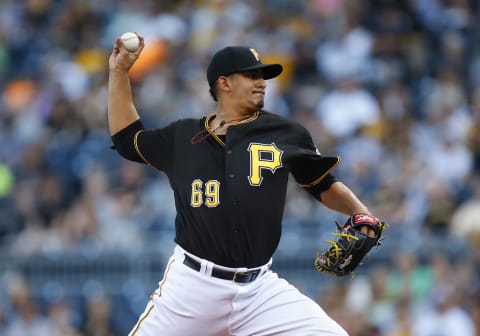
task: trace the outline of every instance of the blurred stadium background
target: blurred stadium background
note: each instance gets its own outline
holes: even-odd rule
[[[106,124],[107,60],[114,38],[126,31],[137,31],[146,37],[147,48],[131,72],[137,106],[147,127],[162,126],[177,118],[209,114],[213,107],[205,77],[205,66],[212,52],[230,43],[255,46],[266,62],[282,62],[287,69],[278,80],[270,81],[265,108],[299,121],[310,130],[323,154],[339,154],[343,160],[336,173],[369,205],[373,213],[390,223],[383,246],[375,250],[353,279],[335,278],[317,273],[312,266],[316,251],[325,246],[336,219],[342,223],[346,219],[319,206],[293,183],[289,189],[282,240],[274,261],[274,269],[316,300],[354,336],[480,336],[480,3],[472,0],[298,0],[192,0],[186,1],[0,0],[0,286],[0,336],[81,335],[126,335],[161,278],[164,265],[172,247],[174,209],[169,186],[163,175],[124,160],[112,150]]]

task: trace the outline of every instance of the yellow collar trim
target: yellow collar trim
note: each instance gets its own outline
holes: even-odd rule
[[[213,114],[210,114],[212,115],[207,116],[204,123],[204,126],[207,131],[222,147],[226,146],[224,142],[221,139],[209,126],[209,122],[217,115]],[[259,116],[259,111],[256,111],[253,115],[245,119],[244,119],[237,121],[233,121],[228,125],[231,126],[235,126],[241,124],[247,123],[256,120]]]

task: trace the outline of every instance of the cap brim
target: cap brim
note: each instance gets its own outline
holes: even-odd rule
[[[282,65],[278,64],[259,64],[254,66],[245,68],[238,71],[239,72],[247,71],[256,70],[260,69],[263,70],[263,78],[266,80],[276,77],[282,73],[283,69]]]

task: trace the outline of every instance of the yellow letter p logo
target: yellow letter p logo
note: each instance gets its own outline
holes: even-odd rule
[[[281,157],[284,152],[278,149],[274,143],[269,144],[265,144],[251,143],[248,148],[248,150],[250,153],[250,176],[248,177],[249,181],[252,186],[257,186],[261,185],[263,178],[261,175],[261,169],[267,169],[274,173],[277,168],[282,167]]]

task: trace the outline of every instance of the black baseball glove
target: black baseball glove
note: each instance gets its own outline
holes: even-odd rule
[[[345,276],[353,273],[353,272],[372,248],[380,245],[383,238],[383,234],[386,224],[374,216],[367,214],[359,214],[361,213],[350,216],[342,227],[336,222],[338,232],[332,234],[338,238],[335,240],[326,240],[331,245],[326,251],[317,254],[315,261],[315,268],[319,271],[339,276]],[[360,231],[363,226],[366,226],[374,231],[375,235],[372,237]]]

